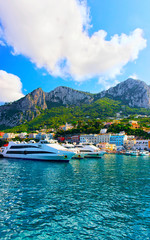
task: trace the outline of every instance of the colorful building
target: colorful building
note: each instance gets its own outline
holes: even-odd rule
[[[136,144],[134,146],[135,149],[142,150],[150,150],[150,140],[149,139],[147,140],[136,140]]]
[[[136,129],[140,127],[137,121],[134,121],[133,120],[129,121],[129,122],[134,130],[135,129]]]
[[[4,132],[0,132],[0,138],[4,136],[5,133]]]
[[[98,143],[97,146],[102,150],[111,151],[115,151],[117,149],[115,144],[103,143]]]
[[[123,146],[124,145],[124,141],[127,140],[127,135],[118,134],[114,134],[110,136],[110,140],[109,143],[111,144],[115,144],[117,146]]]
[[[58,128],[61,130],[62,130],[66,131],[74,128],[71,124],[66,123],[65,125],[62,125]]]

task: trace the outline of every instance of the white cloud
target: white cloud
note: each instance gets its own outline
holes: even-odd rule
[[[9,102],[17,100],[25,95],[22,94],[21,88],[22,90],[22,84],[20,78],[15,75],[5,72],[7,71],[0,70],[0,102]]]
[[[1,46],[5,46],[5,43],[1,40],[0,39],[0,44]]]
[[[99,85],[100,83],[103,87],[102,91],[103,90],[107,90],[112,87],[116,86],[119,82],[118,80],[109,80],[104,78],[106,77],[100,77],[99,80]]]
[[[0,44],[1,46],[5,46],[5,44],[3,40],[2,41],[3,35],[3,31],[1,27],[0,28]]]
[[[140,29],[136,29],[128,35],[122,33],[120,37],[117,34],[112,37],[110,41],[105,40],[107,34],[103,29],[96,32],[91,36],[88,35],[88,29],[90,25],[90,17],[88,8],[85,0],[82,1],[76,0],[17,0],[7,0],[3,1],[0,1],[0,14],[1,20],[4,30],[4,36],[7,43],[13,47],[15,54],[22,54],[26,56],[40,68],[44,66],[51,75],[66,76],[71,75],[76,81],[82,81],[95,76],[104,76],[107,78],[113,78],[120,73],[122,69],[128,62],[133,61],[138,58],[139,51],[146,47],[146,41],[143,37],[143,31]]]
[[[134,72],[134,74],[129,76],[129,78],[131,78],[137,80],[138,78],[138,77]]]

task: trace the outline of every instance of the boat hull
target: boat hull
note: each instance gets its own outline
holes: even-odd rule
[[[32,161],[36,161],[51,162],[64,162],[62,163],[67,162],[71,161],[70,160],[66,159],[60,159],[62,160],[58,159],[46,159],[32,158],[26,158],[20,157],[16,158],[12,157],[4,157],[2,158],[6,158],[10,160],[23,160]]]
[[[149,156],[149,154],[139,154],[139,156]]]
[[[101,158],[102,156],[102,154],[96,153],[87,153],[89,154],[85,154],[84,157],[85,158]]]
[[[4,154],[3,157],[5,158],[23,160],[29,160],[44,161],[48,161],[63,162],[69,162],[71,159],[73,155],[73,154],[68,153],[70,154],[66,155],[56,155],[58,156],[53,155],[49,156],[51,155],[44,155],[46,156],[40,155],[34,155],[34,156],[30,154],[26,155],[22,154],[18,155],[19,154],[14,155],[16,154],[12,155]]]

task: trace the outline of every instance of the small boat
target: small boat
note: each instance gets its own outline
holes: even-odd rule
[[[131,155],[131,149],[130,151],[126,151],[125,154],[126,155]]]
[[[137,150],[133,151],[132,150],[130,155],[133,156],[138,156],[139,155],[139,151]]]
[[[9,142],[8,146],[5,147],[1,153],[4,158],[16,159],[33,160],[48,161],[65,162],[69,162],[70,159],[75,155],[74,153],[69,151],[64,147],[57,143],[53,141],[46,140],[42,140],[37,143],[33,142],[35,141],[30,141],[29,143],[25,143]]]
[[[140,151],[139,154],[141,156],[149,156],[149,151]]]

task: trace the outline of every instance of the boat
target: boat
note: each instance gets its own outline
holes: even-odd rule
[[[131,150],[127,151],[126,150],[125,155],[131,155]]]
[[[100,158],[107,152],[102,151],[97,147],[90,143],[81,143],[75,146],[78,150],[79,150],[80,154],[84,154],[84,158]]]
[[[139,151],[137,150],[133,151],[132,150],[130,155],[133,156],[138,156],[139,155]]]
[[[61,145],[69,150],[67,151],[73,152],[75,155],[71,158],[74,159],[83,159],[84,158],[84,154],[82,153],[80,153],[80,151],[76,146],[76,145],[70,143],[66,143]]]
[[[16,159],[33,160],[49,161],[64,162],[69,162],[70,159],[75,155],[74,153],[67,150],[67,149],[56,142],[47,140],[41,140],[37,143],[33,142],[35,141],[30,141],[29,143],[9,142],[8,146],[5,147],[1,153],[4,158]]]
[[[3,154],[2,153],[5,147],[1,147],[0,150],[0,158],[3,158]]]
[[[149,151],[143,151],[145,150],[139,152],[140,157],[141,156],[149,156]]]

